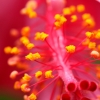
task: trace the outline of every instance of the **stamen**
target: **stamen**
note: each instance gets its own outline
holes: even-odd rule
[[[18,71],[12,71],[10,75],[11,80],[12,79],[15,79],[18,74]]]

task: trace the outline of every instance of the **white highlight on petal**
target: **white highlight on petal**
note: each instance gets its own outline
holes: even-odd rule
[[[100,2],[100,0],[95,0],[99,2]]]

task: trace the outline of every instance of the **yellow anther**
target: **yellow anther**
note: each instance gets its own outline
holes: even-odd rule
[[[71,13],[71,12],[70,8],[67,7],[63,9],[63,15],[70,15]]]
[[[17,80],[14,84],[14,89],[20,89],[21,85],[22,84],[18,81]]]
[[[72,5],[69,7],[71,12],[74,13],[76,11],[76,7]]]
[[[92,17],[91,16],[89,13],[85,13],[82,15],[82,19],[85,20]]]
[[[37,17],[37,13],[34,11],[33,11],[29,13],[29,18],[33,18]]]
[[[37,17],[37,13],[34,11],[33,10],[33,9],[29,7],[30,8],[26,8],[26,14],[30,17],[28,18],[33,18]]]
[[[77,10],[78,12],[82,12],[85,11],[85,6],[81,4],[79,5],[77,5]]]
[[[11,80],[12,79],[15,79],[18,74],[18,72],[16,71],[12,71],[10,75]]]
[[[93,50],[90,54],[91,56],[95,58],[99,58],[100,56],[99,52],[95,50]]]
[[[88,47],[90,49],[95,49],[96,47],[96,43],[94,42],[89,42]]]
[[[28,84],[26,83],[21,85],[21,90],[24,92],[29,92],[30,90],[30,88],[28,88]]]
[[[59,14],[57,14],[54,16],[55,20],[60,20],[61,15]]]
[[[36,79],[37,78],[40,78],[42,75],[43,74],[42,71],[37,71],[35,74]]]
[[[30,75],[26,74],[25,73],[23,78],[22,76],[22,80],[25,82],[29,82],[30,81],[32,77]]]
[[[49,35],[43,32],[39,33],[41,32],[37,32],[35,35],[35,39],[34,37],[35,40],[40,40],[44,41],[48,36]]]
[[[27,2],[26,7],[21,10],[21,14],[24,14],[28,16],[29,18],[33,18],[37,17],[37,13],[34,11],[37,7],[37,2],[35,0],[31,0]]]
[[[27,2],[26,7],[26,8],[30,8],[34,10],[37,8],[37,2],[35,0],[31,0]]]
[[[54,25],[56,26],[56,30],[57,29],[61,27],[61,23],[59,21],[55,21],[57,22],[54,22]]]
[[[22,36],[28,37],[30,32],[30,27],[28,26],[24,27],[23,27],[21,31]]]
[[[49,70],[45,72],[45,78],[53,78],[54,76],[52,74],[52,70]]]
[[[11,49],[13,49],[9,46],[8,46],[4,48],[4,51],[6,54],[10,54],[11,53]]]
[[[33,11],[32,8],[28,7],[30,8],[27,7],[26,10],[26,14],[28,15]]]
[[[90,40],[91,39],[86,38],[85,41],[82,42],[83,45],[87,46],[89,44]]]
[[[67,20],[65,17],[60,15],[61,14],[57,14],[56,13],[55,18],[56,22],[55,20],[54,24],[56,27],[56,29],[60,28]]]
[[[94,33],[90,32],[87,32],[85,33],[87,38],[93,38],[94,37]]]
[[[28,60],[29,60],[33,61],[38,59],[41,58],[40,54],[38,53],[33,53],[35,54],[30,53],[26,56],[24,57]]]
[[[89,18],[85,20],[84,19],[83,25],[86,26],[90,27],[91,28],[95,26],[95,22],[94,22],[93,18]]]
[[[18,54],[19,53],[19,49],[17,47],[13,47],[11,50],[11,54]]]
[[[34,59],[33,55],[34,54],[30,53],[26,56],[24,57],[28,60],[29,60],[33,61]]]
[[[34,46],[34,44],[32,43],[30,43],[26,45],[27,49],[29,49],[29,50],[33,48]]]
[[[28,45],[30,42],[28,38],[23,36],[23,37],[20,38],[20,41],[23,43],[21,44]]]
[[[28,97],[29,99],[30,100],[36,100],[37,98],[35,94],[33,93]]]
[[[73,22],[77,21],[77,16],[76,15],[72,15],[71,18],[71,22]]]
[[[61,15],[60,20],[61,25],[67,21],[67,20],[63,15],[62,17]]]
[[[100,31],[98,31],[95,36],[96,39],[100,39]]]
[[[68,53],[74,53],[76,49],[77,48],[73,45],[68,45],[70,46],[66,46],[66,49]]]

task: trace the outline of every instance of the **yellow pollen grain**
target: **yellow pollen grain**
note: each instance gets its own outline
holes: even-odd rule
[[[35,74],[36,79],[37,78],[40,78],[42,75],[43,74],[42,71],[37,71]]]
[[[30,53],[26,56],[24,57],[28,60],[29,60],[33,61],[38,59],[41,58],[40,54],[38,53],[33,53],[35,54]]]
[[[62,24],[66,22],[68,20],[63,16],[61,16],[60,19],[60,23]]]
[[[67,7],[63,9],[63,15],[71,15],[71,11],[69,7]]]
[[[94,33],[90,32],[86,32],[85,34],[87,38],[94,38]]]
[[[82,19],[85,20],[92,17],[91,16],[89,13],[85,13],[82,15]]]
[[[25,9],[26,11],[25,10],[26,14],[26,16],[27,14],[29,18],[33,18],[37,17],[37,13],[31,8],[30,7]]]
[[[7,54],[10,54],[12,48],[9,46],[8,46],[4,48],[4,52]]]
[[[53,78],[54,76],[52,74],[52,70],[49,70],[45,72],[45,78]]]
[[[30,42],[28,38],[24,36],[20,38],[21,43],[25,45],[25,46],[29,44]]]
[[[30,27],[28,26],[24,27],[21,29],[21,32],[22,36],[28,37],[30,32]]]
[[[57,14],[54,16],[55,20],[54,24],[57,30],[58,29],[62,27],[62,26],[67,20],[65,17],[59,14]]]
[[[33,18],[37,17],[37,13],[34,11],[33,11],[29,14],[29,18]]]
[[[57,14],[54,16],[55,20],[60,20],[61,15],[59,14]]]
[[[96,39],[100,39],[100,31],[98,31],[95,36]]]
[[[37,98],[35,94],[33,93],[28,97],[29,99],[30,100],[36,100]]]
[[[24,77],[23,75],[22,80],[25,82],[29,82],[30,81],[32,77],[30,75],[26,74],[24,74]]]
[[[87,46],[89,44],[90,40],[90,39],[87,38],[82,42],[82,46],[83,45]]]
[[[49,35],[43,32],[36,32],[35,37],[35,38],[33,39],[38,40],[44,41],[48,36]]]
[[[89,42],[88,47],[90,49],[95,49],[96,47],[96,43],[94,42]]]
[[[21,85],[21,90],[24,92],[29,92],[30,90],[30,88],[28,88],[28,84],[26,83],[25,83]]]
[[[85,6],[81,4],[79,5],[77,5],[77,10],[78,12],[82,12],[85,11]]]
[[[59,21],[55,21],[57,22],[54,22],[54,24],[56,27],[56,29],[60,28],[62,26],[60,22]]]
[[[73,13],[76,11],[76,7],[73,5],[72,5],[69,7],[72,14]]]
[[[93,18],[89,18],[83,21],[83,26],[87,26],[91,28],[95,26],[95,22]]]
[[[76,49],[77,48],[73,45],[68,45],[70,46],[66,46],[66,49],[68,53],[74,53]]]
[[[26,45],[27,49],[29,50],[33,48],[34,48],[34,44],[32,43],[30,43]]]
[[[17,47],[13,47],[11,50],[11,54],[18,54],[19,53],[19,49]]]
[[[76,15],[72,15],[71,18],[71,22],[73,22],[77,21],[77,16]]]

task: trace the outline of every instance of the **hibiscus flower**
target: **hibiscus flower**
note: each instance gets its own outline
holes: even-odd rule
[[[29,0],[20,12],[23,15],[25,15],[31,19],[26,19],[27,26],[26,24],[21,30],[12,29],[10,32],[13,37],[15,36],[20,37],[15,40],[15,46],[8,46],[4,48],[4,53],[14,55],[8,59],[8,64],[11,66],[16,66],[21,69],[19,71],[15,70],[11,72],[10,77],[11,78],[16,80],[14,85],[14,89],[19,89],[25,93],[24,98],[26,100],[63,100],[99,100],[99,94],[100,92],[99,87],[100,71],[99,64],[94,62],[99,61],[100,57],[100,44],[99,46],[100,33],[98,16],[98,11],[94,10],[99,7],[99,3],[95,1],[89,1],[91,0],[86,1],[70,0],[36,0]]]

